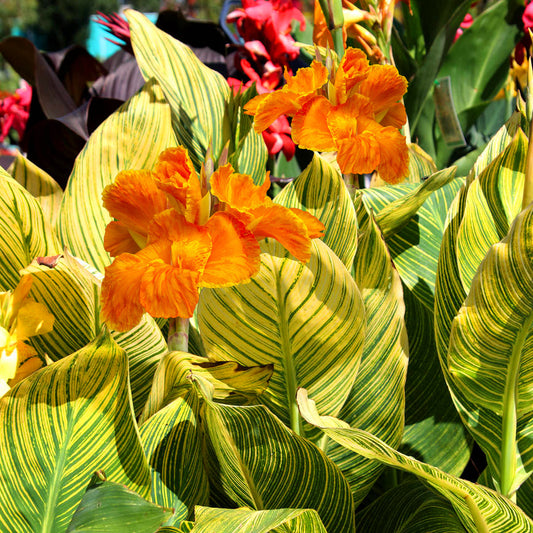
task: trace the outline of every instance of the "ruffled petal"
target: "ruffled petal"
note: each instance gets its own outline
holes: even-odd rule
[[[141,235],[146,235],[148,225],[153,216],[167,207],[166,195],[158,189],[150,171],[142,170],[138,171],[128,170],[119,172],[113,184],[107,186],[104,190],[102,195],[104,207],[108,210],[111,216],[121,222],[130,229]]]
[[[172,205],[191,222],[196,222],[199,216],[202,194],[200,181],[189,157],[186,149],[182,147],[178,147],[168,149],[161,153],[157,164],[154,170],[154,179],[159,189],[163,191],[169,195],[173,201]]]
[[[292,116],[300,110],[302,105],[298,98],[298,94],[294,92],[278,90],[264,95],[259,95],[249,102],[253,102],[257,98],[261,98],[260,102],[256,105],[254,104],[245,106],[245,109],[250,112],[250,110],[255,108],[254,121],[254,129],[258,134],[268,128],[276,119],[282,115]]]
[[[229,163],[215,170],[210,179],[211,193],[219,199],[219,201],[239,210],[245,210],[271,203],[267,193],[270,187],[270,180],[267,172],[263,184],[259,186],[255,184],[249,175],[235,173],[233,168]]]
[[[188,318],[192,316],[198,302],[199,294],[198,289],[199,273],[194,271],[184,269],[167,264],[162,261],[153,261],[146,269],[143,274],[140,286],[140,301],[142,305],[151,316],[173,318],[177,317]]]
[[[363,80],[369,75],[370,69],[369,63],[367,57],[363,51],[355,48],[348,48],[343,56],[335,77],[335,85],[337,104],[345,103],[348,98]]]
[[[383,126],[391,126],[399,129],[407,122],[407,117],[404,105],[401,103],[396,103],[389,107],[382,119],[378,121]]]
[[[139,296],[142,277],[148,265],[143,259],[131,254],[123,254],[114,259],[112,264],[105,268],[105,274],[102,284],[101,292],[102,318],[114,329],[120,331],[126,331],[136,326],[140,321],[144,312]]]
[[[328,127],[332,135],[337,142],[356,135],[358,131],[359,123],[361,117],[366,117],[366,121],[372,120],[373,114],[372,106],[368,98],[360,95],[353,95],[346,103],[332,108],[327,118]]]
[[[269,207],[259,207],[249,212],[252,219],[247,228],[251,230],[257,239],[262,239],[267,237],[271,237],[275,239],[281,244],[295,257],[302,262],[306,262],[310,259],[311,249],[311,240],[308,233],[306,224],[299,215],[287,208],[274,204]]]
[[[320,238],[324,236],[325,227],[320,220],[310,213],[306,211],[296,208],[289,208],[291,212],[295,214],[303,221],[306,226],[309,238]]]
[[[319,151],[334,151],[336,148],[335,141],[328,127],[328,115],[332,108],[330,103],[325,97],[317,96],[307,103],[299,114],[295,116],[292,122],[292,137],[295,143],[302,148]]]
[[[140,243],[133,239],[132,235],[126,226],[120,222],[114,221],[107,225],[104,236],[104,248],[113,258],[123,253],[129,253],[133,254],[140,250],[143,239],[146,244],[146,236],[137,235],[137,239]]]
[[[297,97],[307,96],[312,94],[323,86],[328,81],[328,70],[323,64],[315,60],[313,60],[310,67],[300,68],[294,76],[290,76],[286,70],[285,74],[286,86],[282,91],[287,91],[287,94],[295,93]]]
[[[213,215],[206,225],[212,240],[213,245],[212,252],[205,266],[201,280],[200,285],[208,287],[219,287],[228,286],[247,281],[260,270],[260,247],[254,235],[239,221],[228,213],[220,212]]]
[[[387,127],[382,129],[376,137],[380,147],[381,153],[381,161],[377,169],[381,178],[385,181],[391,184],[401,183],[408,173],[409,155],[405,137],[394,127]]]
[[[370,173],[376,170],[380,162],[380,147],[374,135],[368,131],[361,134],[346,138],[342,138],[338,140],[337,161],[342,172],[345,173]]]
[[[407,81],[404,77],[400,75],[395,67],[391,65],[373,65],[370,69],[368,76],[359,86],[359,92],[370,99],[374,107],[375,114],[378,115],[399,101],[407,90]]]

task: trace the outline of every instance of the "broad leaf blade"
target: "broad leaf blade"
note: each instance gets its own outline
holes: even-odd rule
[[[149,471],[137,432],[129,395],[128,363],[125,352],[116,345],[104,331],[94,342],[72,355],[31,375],[13,388],[0,401],[0,447],[2,458],[0,465],[0,522],[2,529],[21,532],[61,532],[65,530],[77,506],[94,471],[103,469],[110,480],[124,484],[146,497],[149,491]]]

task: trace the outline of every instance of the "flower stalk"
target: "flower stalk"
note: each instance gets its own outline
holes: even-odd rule
[[[334,49],[339,59],[343,58],[345,46],[343,33],[344,19],[342,4],[342,0],[319,0],[320,6],[326,20],[327,26],[331,33],[333,39]]]

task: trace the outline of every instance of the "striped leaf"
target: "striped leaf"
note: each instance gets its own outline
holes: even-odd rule
[[[4,171],[0,168],[0,211],[2,215],[0,219],[0,291],[4,291],[15,288],[20,278],[19,271],[31,263],[35,257],[51,255],[59,253],[60,248],[38,201]]]
[[[357,245],[357,220],[352,201],[342,179],[337,170],[319,155],[315,153],[312,161],[299,177],[284,188],[281,193],[276,196],[275,202],[287,207],[294,207],[308,211],[318,218],[324,225],[326,229],[323,241],[341,260],[349,271],[351,269]]]
[[[149,471],[138,435],[130,400],[127,357],[125,353],[104,330],[95,341],[79,351],[31,375],[13,388],[0,401],[0,509],[0,529],[4,531],[58,533],[65,531],[92,475],[97,470],[103,470],[110,481],[124,484],[145,498],[149,492]]]
[[[189,47],[157,28],[142,14],[133,10],[127,10],[126,14],[129,21],[133,49],[141,71],[145,79],[155,78],[159,83],[172,110],[172,122],[178,143],[186,147],[197,170],[204,159],[207,150],[211,145],[217,160],[224,145],[229,139],[225,137],[228,131],[224,126],[225,121],[235,119],[235,117],[225,117],[226,109],[230,96],[230,87],[221,75],[200,62]],[[244,147],[239,158],[239,172],[252,175],[256,181],[262,182],[264,178],[267,153],[262,137],[251,129],[246,138]]]
[[[104,187],[113,182],[118,172],[125,169],[150,169],[155,165],[158,155],[165,149],[176,144],[171,124],[170,110],[157,83],[150,81],[143,89],[124,104],[101,124],[92,134],[83,150],[77,158],[62,201],[57,227],[62,243],[77,257],[96,267],[101,272],[110,262],[109,256],[103,247],[103,237],[106,225],[111,219],[102,205],[101,197]]]
[[[405,400],[404,390],[407,368],[408,349],[404,317],[403,293],[400,278],[392,264],[388,250],[377,224],[364,207],[360,204],[360,239],[354,265],[354,278],[363,298],[366,324],[366,333],[360,369],[346,402],[338,416],[349,424],[373,433],[393,447],[400,445],[403,430]],[[329,442],[326,450],[328,455],[339,467],[350,484],[354,500],[357,505],[365,496],[383,469],[382,463],[370,461],[347,450],[334,442]]]
[[[423,179],[437,172],[437,168],[435,163],[429,154],[428,154],[418,145],[414,143],[408,144],[409,156],[409,171],[407,179],[406,177],[406,182],[411,183],[418,183]]]
[[[207,449],[206,458],[211,482],[211,500],[217,507],[247,507],[257,510],[290,508],[295,509],[316,509],[328,533],[343,532],[350,533],[354,531],[354,507],[348,484],[337,467],[325,455],[322,451],[305,439],[292,432],[264,406],[231,406],[215,403],[204,397],[201,412],[204,430],[207,437]]]
[[[533,318],[533,205],[516,217],[508,236],[490,249],[472,282],[470,292],[452,325],[447,359],[450,379],[466,402],[465,407],[478,418],[474,433],[483,435],[484,449],[489,458],[489,464],[497,486],[504,495],[512,495],[533,470],[533,452],[529,444],[533,427],[533,368],[533,347],[531,329]],[[480,423],[478,414],[481,410],[486,412],[487,423],[482,419]],[[492,446],[487,447],[489,439]]]
[[[370,532],[427,533],[466,533],[465,529],[461,523],[449,501],[429,489],[417,480],[409,480],[389,490],[356,515],[357,531]]]
[[[40,354],[47,354],[53,360],[58,360],[80,349],[95,338],[101,330],[99,293],[100,289],[100,281],[94,277],[71,257],[61,258],[51,267],[34,263],[21,272],[32,274],[33,280],[31,295],[35,300],[44,303],[55,317],[54,328],[49,334],[32,338],[32,342]],[[126,333],[111,332],[115,340],[127,353],[130,367],[130,377],[134,407],[137,414],[142,410],[151,386],[151,381],[160,358],[168,350],[157,323],[146,314],[139,325]]]
[[[62,189],[52,177],[18,152],[11,169],[12,177],[28,191],[33,196],[39,201],[47,221],[54,227],[58,215],[63,193]]]
[[[268,240],[261,243],[263,252],[260,272],[247,284],[221,289],[205,289],[201,292],[198,314],[200,329],[209,359],[235,361],[244,366],[274,364],[274,372],[268,388],[260,399],[282,420],[298,433],[302,430],[295,402],[297,387],[304,386],[311,390],[325,413],[337,415],[344,404],[353,385],[362,353],[364,338],[364,307],[360,292],[346,268],[331,250],[319,240],[313,240],[311,258],[308,264],[300,263],[275,241]]]
[[[247,509],[223,509],[200,507],[196,511],[196,520],[193,528],[176,530],[182,532],[189,531],[193,533],[211,533],[215,531],[219,533],[266,533],[273,531],[296,533],[304,533],[308,532],[319,533],[327,533],[316,511],[307,509],[277,509],[262,511],[255,511]]]
[[[498,483],[502,450],[502,417],[489,409],[472,403],[455,381],[450,372],[448,357],[452,325],[467,297],[477,270],[492,246],[506,235],[506,230],[520,210],[524,179],[524,161],[527,146],[523,135],[520,131],[511,143],[472,182],[468,181],[462,189],[450,209],[447,226],[443,238],[437,274],[435,297],[435,325],[436,343],[441,366],[457,410],[466,425],[487,456],[492,476]],[[494,313],[498,309],[500,302],[494,304]],[[523,428],[526,438],[528,429]],[[518,474],[523,479],[523,471]]]
[[[178,525],[184,520],[193,518],[195,505],[207,505],[209,501],[209,489],[207,477],[203,465],[201,449],[202,443],[198,425],[199,402],[197,393],[191,390],[189,380],[189,390],[156,413],[139,428],[141,440],[150,465],[152,482],[151,489],[151,500],[161,506],[175,509],[172,516],[167,518],[164,525]]]
[[[305,390],[301,388],[298,392],[298,404],[305,421],[321,428],[325,435],[347,448],[368,458],[382,462],[387,465],[414,475],[426,483],[434,490],[449,500],[466,531],[476,533],[483,531],[494,533],[507,533],[511,531],[529,532],[533,531],[533,522],[515,505],[510,500],[487,488],[453,476],[430,465],[398,452],[370,433],[354,428],[347,427],[346,423],[331,417],[320,416],[313,401],[308,398]]]
[[[387,239],[392,258],[404,284],[429,310],[433,310],[433,299],[436,269],[446,213],[462,182],[460,179],[447,181],[453,171],[449,169],[435,174],[436,184],[442,186],[433,191],[419,206],[415,185],[409,184],[368,189],[364,190],[362,195],[365,205],[374,211],[379,224],[394,228],[396,232]],[[398,232],[394,222],[394,210],[389,207],[395,200],[397,208],[405,202],[405,214],[400,210],[402,227]],[[428,190],[423,183],[419,188],[422,199],[432,188],[430,183]]]
[[[209,381],[213,388],[214,399],[228,403],[251,403],[266,389],[273,370],[271,365],[267,365],[248,368],[241,366],[234,362],[214,362],[206,358],[183,352],[175,351],[164,355],[159,364],[153,380],[151,391],[141,418],[141,422],[145,421],[178,397],[183,396],[190,389],[190,377],[191,373],[198,375]]]
[[[171,511],[160,507],[145,500],[137,494],[124,486],[113,482],[104,481],[104,482],[91,483],[83,497],[67,529],[67,533],[97,532],[102,533],[152,533],[171,515]],[[94,477],[98,478],[99,472]]]

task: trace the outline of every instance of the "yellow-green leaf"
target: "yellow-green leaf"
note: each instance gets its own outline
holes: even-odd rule
[[[325,244],[318,240],[312,241],[312,254],[308,265],[297,261],[277,242],[268,240],[261,243],[263,252],[260,272],[247,284],[221,289],[204,289],[201,294],[198,312],[199,326],[208,356],[212,360],[235,361],[244,366],[274,364],[274,373],[267,389],[261,399],[274,413],[297,432],[302,431],[295,402],[296,389],[302,385],[312,390],[324,413],[337,415],[346,400],[354,382],[362,352],[364,339],[364,308],[361,295],[352,277],[338,258]]]
[[[287,207],[299,208],[308,211],[320,220],[325,226],[325,235],[323,241],[341,260],[349,271],[351,269],[357,245],[357,220],[353,203],[338,171],[322,157],[315,153],[312,161],[299,177],[284,188],[281,193],[276,196],[275,202]]]
[[[18,151],[11,170],[12,177],[20,184],[33,196],[37,199],[42,207],[43,213],[53,228],[58,215],[63,192],[58,183],[48,174],[22,155]]]
[[[0,290],[4,291],[15,288],[20,278],[19,271],[31,263],[35,257],[58,254],[61,250],[49,224],[38,201],[1,168],[0,170],[0,211],[2,215],[0,219]]]
[[[3,531],[58,533],[65,531],[92,475],[97,470],[104,470],[109,480],[123,484],[145,497],[149,494],[149,471],[137,431],[130,400],[127,356],[105,331],[94,342],[77,352],[31,375],[13,388],[0,401],[0,509],[0,527]]]

